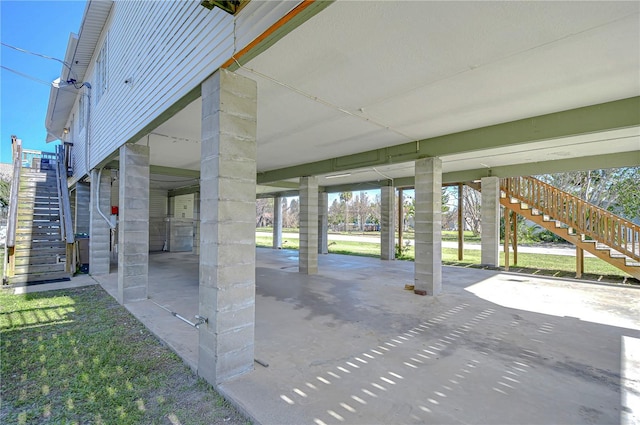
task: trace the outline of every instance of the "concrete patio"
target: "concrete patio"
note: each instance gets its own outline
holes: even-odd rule
[[[337,255],[320,256],[318,276],[299,275],[297,251],[258,249],[256,268],[256,317],[255,358],[269,367],[255,363],[255,371],[224,384],[218,388],[257,423],[274,424],[503,423],[575,424],[606,423],[637,424],[640,419],[640,289],[464,268],[443,267],[443,295],[423,298],[403,289],[413,281],[413,263]],[[198,310],[198,257],[189,253],[158,253],[149,255],[149,300],[125,305],[130,311],[195,369],[198,355],[198,331],[169,312],[174,312],[192,321]],[[113,296],[117,290],[117,274],[113,268],[109,275],[93,276]]]

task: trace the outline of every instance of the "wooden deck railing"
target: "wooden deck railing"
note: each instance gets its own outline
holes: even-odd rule
[[[640,226],[633,223],[557,188],[532,177],[511,177],[500,179],[501,190],[505,192],[507,196],[525,203],[553,219],[557,220],[594,240],[630,257],[636,261],[640,261]]]
[[[65,271],[73,273],[75,270],[74,246],[75,238],[73,227],[69,193],[67,185],[67,179],[65,155],[65,151],[64,146],[59,145],[56,152],[55,161],[57,184],[59,196],[60,227],[61,231],[61,237],[66,243],[66,258]]]
[[[7,225],[6,246],[8,248],[13,248],[15,245],[15,240],[17,225],[18,199],[18,193],[20,182],[21,163],[23,152],[21,140],[12,136],[12,149],[13,173],[11,185],[7,219],[8,219]]]

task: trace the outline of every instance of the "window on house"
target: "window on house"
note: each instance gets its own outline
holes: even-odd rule
[[[107,89],[107,62],[108,58],[107,53],[107,48],[108,44],[106,39],[99,53],[96,62],[96,70],[95,75],[96,79],[94,97],[95,95],[95,103],[97,104],[104,93]]]

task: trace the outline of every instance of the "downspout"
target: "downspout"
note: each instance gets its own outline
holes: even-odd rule
[[[89,175],[90,167],[89,163],[90,155],[89,153],[90,149],[90,133],[89,129],[91,121],[90,117],[91,105],[91,95],[87,94],[88,101],[87,110],[87,117],[85,127],[85,174]],[[91,86],[85,86],[90,90]]]
[[[98,212],[104,219],[108,224],[111,230],[113,230],[116,228],[115,224],[112,224],[111,220],[104,214],[100,208],[99,202],[100,198],[100,189],[101,175],[104,168],[104,167],[105,166],[101,167],[98,173],[97,179],[98,181],[96,182],[97,186],[96,191],[96,209]]]

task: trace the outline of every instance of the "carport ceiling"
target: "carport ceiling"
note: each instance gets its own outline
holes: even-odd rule
[[[640,2],[360,2],[338,1],[307,21],[236,71],[258,82],[258,170],[262,172],[478,128],[638,96],[640,92]],[[604,154],[640,150],[638,126],[622,130],[542,141],[530,146],[505,147],[482,152],[472,149],[443,158],[445,172]],[[153,164],[195,170],[199,169],[201,100],[197,100],[155,130],[150,137]],[[382,169],[395,177],[412,175],[411,163]],[[349,182],[364,181],[379,172],[369,169],[368,174],[344,180]]]

